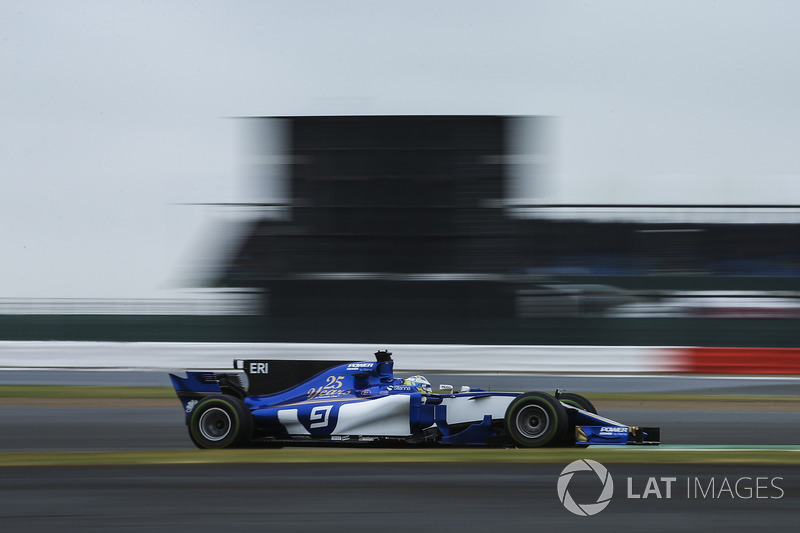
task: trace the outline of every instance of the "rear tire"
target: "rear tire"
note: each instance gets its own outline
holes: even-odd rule
[[[504,419],[507,432],[513,443],[520,447],[541,447],[561,442],[565,435],[567,427],[567,416],[564,408],[559,401],[552,396],[542,392],[529,392],[520,395],[509,404]]]
[[[229,448],[246,445],[252,436],[253,426],[252,416],[246,405],[239,399],[232,396],[222,395],[214,395],[204,399],[197,404],[192,411],[189,422],[189,432],[191,440],[198,448],[207,449],[218,449]]]

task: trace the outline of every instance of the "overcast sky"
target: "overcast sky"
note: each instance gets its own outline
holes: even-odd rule
[[[551,177],[542,187],[542,201],[569,203],[800,203],[800,3],[792,1],[471,2],[467,1],[173,2],[34,2],[0,1],[0,297],[159,297],[174,294],[212,238],[218,211],[185,203],[253,201],[255,189],[243,176],[240,154],[243,141],[233,116],[315,114],[506,114],[557,116],[552,140],[556,152]]]

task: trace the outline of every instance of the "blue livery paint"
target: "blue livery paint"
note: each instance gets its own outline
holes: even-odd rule
[[[208,376],[214,373],[204,372],[187,372],[187,376],[184,378],[170,373],[170,378],[177,395],[182,404],[188,421],[188,418],[194,405],[202,398],[213,394],[221,394],[221,389],[216,379],[210,380]]]
[[[629,439],[630,431],[627,426],[618,427],[612,426],[581,426],[587,440],[586,442],[592,444],[599,444],[603,445],[614,444],[627,444]]]
[[[377,352],[375,362],[350,362],[333,366],[308,378],[289,388],[273,394],[249,395],[236,374],[231,372],[186,372],[186,377],[170,375],[175,390],[184,407],[192,438],[199,447],[219,447],[242,440],[216,437],[225,434],[228,421],[248,412],[253,424],[230,424],[231,431],[245,429],[244,441],[267,444],[366,442],[423,443],[450,445],[509,445],[510,404],[523,393],[495,392],[474,388],[468,392],[444,394],[422,392],[394,377],[393,362],[388,352]],[[550,417],[564,417],[565,434],[556,435],[550,444],[654,444],[661,438],[657,427],[641,431],[563,402],[563,413],[546,409],[528,409],[524,410],[524,434],[535,438],[539,427],[553,422]],[[287,362],[270,366],[269,361],[249,361],[243,373],[250,377],[250,371],[265,374],[275,367],[287,368]],[[193,415],[195,409],[205,411],[203,400],[209,396],[229,398],[230,408],[216,400],[213,416]],[[212,435],[212,440],[198,440],[198,435]],[[317,369],[306,365],[312,372]]]

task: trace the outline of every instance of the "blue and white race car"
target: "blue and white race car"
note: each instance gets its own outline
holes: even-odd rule
[[[443,385],[434,393],[425,377],[395,378],[390,351],[377,351],[375,361],[351,362],[272,360],[234,360],[234,371],[187,371],[185,377],[169,374],[176,392],[183,405],[191,440],[200,448],[220,448],[309,444],[333,445],[367,443],[390,445],[470,445],[523,447],[652,444],[659,444],[660,430],[623,424],[598,415],[590,401],[579,395],[556,391],[555,395],[542,392],[495,392],[465,387],[456,394],[451,386]]]

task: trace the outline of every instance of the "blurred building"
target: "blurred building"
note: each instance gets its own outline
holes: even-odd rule
[[[779,277],[800,278],[800,216],[800,206],[759,207],[755,206],[587,206],[559,205],[524,208],[527,218],[520,225],[520,261],[528,273],[571,275],[646,277]]]
[[[674,206],[546,205],[536,202],[536,180],[545,166],[528,165],[520,184],[520,161],[535,161],[546,149],[528,145],[529,154],[519,154],[520,117],[488,116],[327,116],[248,119],[256,123],[278,121],[284,133],[279,154],[256,143],[257,161],[264,161],[258,179],[270,180],[279,202],[247,204],[261,214],[237,230],[240,237],[209,286],[254,290],[263,295],[263,321],[254,335],[269,340],[362,341],[552,344],[589,343],[770,344],[794,343],[794,323],[800,311],[800,206]],[[748,322],[746,327],[707,320],[702,328],[687,328],[676,321],[699,318],[782,318],[790,322]],[[546,145],[546,127],[529,117],[527,141]]]
[[[262,288],[267,298],[270,316],[415,316],[478,316],[511,317],[514,311],[514,291],[506,276],[518,268],[516,228],[506,208],[511,133],[515,117],[485,116],[328,116],[282,118],[289,140],[285,155],[289,195],[282,220],[268,214],[251,226],[217,283],[225,286]]]
[[[547,176],[548,119],[536,117],[472,116],[325,116],[246,119],[260,134],[250,137],[251,169],[265,200],[231,206],[247,220],[226,233],[225,245],[211,248],[219,266],[197,265],[206,270],[203,294],[173,302],[40,302],[0,301],[0,340],[44,340],[324,342],[451,344],[725,346],[800,346],[800,205],[763,206],[685,205],[544,205],[537,193],[538,180]]]

